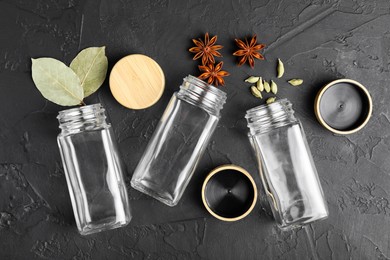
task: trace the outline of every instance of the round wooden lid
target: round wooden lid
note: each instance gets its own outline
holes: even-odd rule
[[[118,61],[114,66],[110,74],[109,83],[111,91],[115,99],[122,105],[131,109],[143,109],[151,106],[159,100],[164,90],[165,82],[164,74],[161,68],[154,60],[147,56],[139,54],[133,54],[125,57]]]

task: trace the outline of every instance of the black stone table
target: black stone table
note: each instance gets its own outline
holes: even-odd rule
[[[106,0],[67,1],[21,0],[0,0],[0,259],[316,259],[390,259],[390,72],[390,5],[388,0],[276,0],[242,1],[138,0],[128,1]],[[105,106],[113,126],[126,169],[126,179],[134,218],[128,227],[83,237],[77,232],[56,140],[58,132],[57,113],[63,108],[45,100],[36,89],[31,78],[31,58],[47,56],[59,59],[67,63],[84,47],[106,45],[110,67],[123,56],[133,53],[142,53],[154,58],[162,67],[166,76],[166,89],[160,101],[149,109],[138,111],[125,109],[113,99],[106,81],[100,91],[86,100],[88,104],[100,102]],[[200,194],[201,183],[209,171],[220,164],[233,163],[246,168],[260,185],[256,166],[246,134],[245,111],[264,102],[252,96],[244,79],[252,74],[275,79],[276,58],[281,58],[287,67],[285,77],[277,82],[279,86],[278,98],[289,98],[304,126],[330,210],[330,219],[311,225],[307,228],[283,233],[275,226],[262,192],[255,210],[246,218],[234,223],[224,223],[212,218],[202,206]],[[231,73],[223,88],[229,96],[219,125],[182,200],[175,208],[168,207],[132,189],[129,184],[134,169],[144,150],[169,99],[187,74],[199,75],[197,64],[187,50],[192,46],[191,38],[202,36],[207,30],[212,35],[218,34],[218,42],[226,47],[222,51],[225,70]],[[313,108],[315,93],[326,83],[337,78],[351,78],[364,84],[373,96],[374,110],[370,123],[359,133],[348,136],[335,136],[321,127],[315,118]],[[231,54],[235,49],[234,38],[248,36],[257,33],[259,41],[268,45],[264,52],[267,61],[257,61],[253,70],[248,66],[237,67],[235,58]],[[298,87],[289,86],[284,80],[302,77],[304,84]]]

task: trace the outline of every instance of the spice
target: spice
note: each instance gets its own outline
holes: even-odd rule
[[[84,90],[84,98],[85,98],[97,91],[102,84],[105,80],[108,66],[108,60],[105,54],[105,46],[101,47],[90,47],[83,50],[74,58],[69,67],[76,73],[80,80],[81,85]]]
[[[250,83],[255,83],[259,81],[260,77],[252,76],[251,76],[244,81]]]
[[[262,98],[262,94],[261,93],[257,88],[256,86],[251,86],[251,91],[252,95],[258,98]]]
[[[223,48],[223,46],[221,45],[215,45],[215,44],[217,40],[217,36],[213,36],[210,40],[208,35],[210,34],[206,33],[203,42],[200,38],[198,39],[192,39],[193,43],[197,46],[189,49],[190,52],[195,53],[196,53],[194,57],[193,56],[193,60],[198,60],[196,59],[202,58],[202,65],[214,64],[215,62],[214,56],[217,57],[222,57],[222,56],[218,50]]]
[[[259,77],[259,80],[257,82],[257,87],[259,91],[264,91],[264,86],[263,82],[262,77]]]
[[[276,99],[276,97],[271,97],[266,100],[266,104],[270,104],[274,102]]]
[[[253,68],[254,68],[255,63],[254,58],[262,60],[264,60],[264,59],[263,55],[258,52],[263,49],[265,46],[264,44],[257,44],[257,37],[258,36],[254,35],[249,44],[247,39],[245,37],[245,42],[239,39],[235,39],[236,44],[239,48],[240,49],[233,53],[234,56],[238,56],[241,57],[238,64],[240,66],[244,64],[247,60],[252,69]]]
[[[301,79],[292,79],[287,82],[293,86],[298,86],[302,84],[303,82],[303,80]]]
[[[270,86],[268,82],[264,80],[263,82],[264,88],[264,89],[268,94],[271,90]]]
[[[38,89],[45,98],[56,104],[63,106],[85,105],[84,98],[96,92],[103,83],[106,76],[108,65],[108,61],[105,52],[105,46],[101,47],[92,47],[82,50],[73,60],[69,67],[60,61],[52,58],[42,58],[32,59],[32,64],[31,68],[33,81]]]
[[[231,74],[226,71],[222,71],[223,62],[221,62],[216,65],[215,65],[211,63],[207,65],[202,65],[198,66],[199,70],[203,72],[198,78],[204,80],[208,79],[207,80],[207,84],[212,84],[216,86],[221,85],[223,86],[225,82],[224,81],[223,77],[228,76]]]
[[[277,78],[281,78],[284,74],[285,71],[283,62],[279,59],[278,58],[277,73]]]
[[[273,94],[277,94],[278,88],[277,89],[277,85],[272,79],[271,81],[271,86],[270,84],[271,91]]]

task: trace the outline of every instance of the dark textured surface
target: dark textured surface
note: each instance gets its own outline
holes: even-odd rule
[[[288,259],[310,259],[312,247],[320,259],[390,259],[390,175],[390,108],[389,104],[390,22],[390,5],[388,0],[367,1],[363,0],[188,1],[151,0],[121,1],[112,0],[88,1],[0,0],[0,224],[0,259]],[[56,143],[58,125],[55,117],[62,108],[46,101],[36,89],[31,79],[30,58],[46,56],[58,58],[68,63],[83,47],[107,45],[107,53],[111,66],[121,57],[134,52],[151,56],[162,66],[167,79],[166,90],[161,100],[149,110],[133,111],[120,106],[112,97],[106,82],[98,93],[87,99],[87,103],[101,102],[106,108],[114,128],[126,169],[126,181],[134,216],[130,225],[124,228],[84,237],[78,235]],[[304,230],[282,233],[274,224],[267,210],[258,203],[254,211],[244,220],[233,223],[224,223],[210,217],[202,205],[200,195],[201,184],[208,171],[220,164],[235,163],[247,169],[259,184],[256,167],[246,135],[245,110],[259,104],[259,100],[253,98],[243,80],[250,74],[259,74],[268,79],[274,76],[277,57],[285,61],[286,69],[285,80],[296,76],[306,82],[300,87],[290,87],[282,80],[278,80],[279,90],[278,96],[289,98],[303,123],[330,209],[330,219],[308,226],[308,239]],[[183,198],[176,207],[170,208],[130,188],[129,183],[132,173],[170,97],[187,74],[197,74],[196,65],[187,50],[191,45],[190,39],[207,31],[219,35],[219,43],[225,46],[222,52],[226,70],[232,74],[226,81],[228,97],[220,124]],[[374,111],[371,121],[360,133],[349,136],[335,136],[325,130],[317,123],[312,109],[315,95],[324,83],[343,77],[355,79],[367,87],[374,99]],[[233,38],[246,36],[256,32],[260,41],[268,46],[265,51],[266,61],[256,63],[255,69],[235,66]],[[260,194],[259,202],[264,203],[264,197]]]

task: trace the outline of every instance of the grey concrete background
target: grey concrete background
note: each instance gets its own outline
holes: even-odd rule
[[[390,4],[388,0],[367,1],[361,0],[190,1],[158,0],[119,1],[115,0],[22,1],[0,0],[0,259],[315,259],[390,259],[390,145],[389,73],[390,43]],[[98,93],[87,99],[87,103],[101,102],[106,108],[114,128],[126,170],[126,180],[134,216],[130,225],[124,228],[83,237],[77,232],[56,141],[58,132],[57,113],[64,108],[44,100],[31,80],[30,59],[45,56],[57,58],[67,63],[84,47],[106,45],[110,67],[123,56],[133,53],[142,53],[154,58],[162,67],[166,76],[166,89],[160,101],[148,110],[133,111],[120,106],[111,96],[107,81]],[[255,163],[246,135],[245,110],[264,102],[252,97],[244,80],[250,74],[260,75],[268,79],[275,78],[276,58],[281,58],[286,64],[286,78],[277,81],[279,88],[278,98],[290,98],[298,117],[302,120],[318,170],[330,211],[329,219],[309,226],[307,234],[304,229],[283,233],[274,225],[262,195],[252,215],[236,223],[223,223],[210,217],[201,204],[200,193],[201,184],[208,171],[221,164],[235,163],[249,170],[259,184]],[[170,208],[130,188],[129,182],[133,171],[170,97],[187,74],[200,75],[187,49],[192,46],[191,39],[207,32],[219,36],[225,67],[231,74],[223,88],[229,94],[219,126],[184,196],[177,207]],[[370,123],[359,133],[348,136],[335,136],[325,130],[317,123],[313,111],[314,96],[324,83],[343,77],[355,79],[367,87],[374,99],[374,111]],[[233,38],[249,36],[254,33],[268,46],[264,52],[267,61],[256,61],[255,69],[235,66],[236,59],[230,54],[235,50]],[[301,87],[290,87],[284,80],[293,77],[303,78],[305,82]]]

